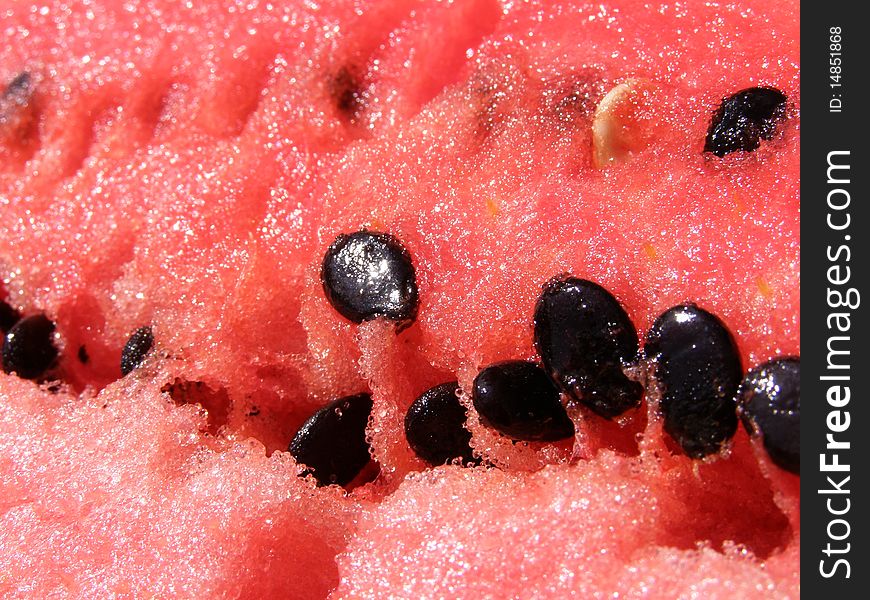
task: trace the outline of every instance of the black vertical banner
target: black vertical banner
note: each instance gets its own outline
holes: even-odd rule
[[[870,532],[867,525],[870,448],[870,394],[864,386],[863,371],[869,371],[867,313],[870,308],[870,290],[868,286],[870,219],[867,208],[870,165],[866,149],[870,103],[866,85],[870,47],[863,2],[804,2],[801,7],[801,328],[802,375],[801,440],[801,594],[808,598],[866,598],[870,592]]]

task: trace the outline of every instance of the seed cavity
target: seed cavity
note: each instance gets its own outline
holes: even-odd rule
[[[30,73],[25,71],[18,75],[9,82],[0,94],[0,142],[14,145],[23,143],[30,139],[36,124],[36,111],[33,100],[36,84]]]
[[[356,123],[366,109],[365,88],[361,77],[350,67],[344,66],[329,80],[328,88],[338,114],[351,123]]]
[[[471,142],[475,144],[485,144],[493,141],[518,120],[523,112],[523,101],[530,83],[528,74],[516,64],[500,64],[493,62],[480,66],[471,78],[468,102],[473,106],[475,131]]]
[[[544,81],[545,88],[542,93],[543,106],[555,121],[562,127],[569,127],[583,123],[587,125],[595,110],[596,104],[596,98],[601,94],[600,85],[601,74],[596,70],[590,68],[572,72],[555,78],[549,78]]]
[[[765,448],[772,461],[782,468],[796,474],[800,473],[800,357],[782,357],[766,363],[750,371],[743,380],[737,396],[738,409],[743,423],[750,435],[761,436]]]
[[[737,423],[736,408],[734,397],[742,378],[742,368],[738,350],[731,334],[719,318],[693,304],[683,304],[669,309],[656,320],[648,334],[644,350],[647,358],[654,365],[654,382],[660,394],[660,409],[664,419],[664,429],[680,446],[687,455],[693,458],[700,458],[720,451],[725,441],[735,434]]]
[[[366,430],[373,406],[370,394],[364,393],[337,399],[316,412],[303,424],[289,445],[289,451],[298,463],[307,467],[301,475],[313,475],[319,485],[337,484],[344,486],[351,482],[362,470],[370,460],[370,449],[366,437]]]
[[[58,350],[55,344],[55,324],[42,314],[37,314],[20,319],[6,334],[2,348],[2,358],[3,370],[7,373],[15,373],[21,378],[34,380],[42,377],[56,362],[58,355]]]
[[[160,391],[169,395],[173,402],[177,405],[197,404],[207,412],[207,425],[206,430],[214,436],[227,423],[232,402],[226,389],[222,387],[214,388],[202,381],[190,381],[176,377],[173,381],[162,386]]]
[[[398,239],[389,234],[362,231],[347,235],[340,234],[326,252],[321,269],[321,280],[327,299],[340,314],[355,323],[359,323],[381,317],[397,322],[400,331],[412,323],[417,314],[418,296],[415,272],[410,255]]]
[[[154,342],[152,326],[144,326],[139,328],[130,336],[123,349],[121,354],[120,369],[123,377],[142,364],[145,358],[152,348]]]
[[[724,99],[712,119],[706,138],[704,150],[720,157],[736,151],[752,152],[758,148],[761,140],[769,140],[773,139],[777,126],[785,117],[786,97],[780,90],[768,87],[752,87],[740,91]]]
[[[546,284],[536,306],[534,318],[534,330],[535,344],[542,359],[544,367],[563,391],[599,415],[611,419],[640,404],[643,394],[643,385],[626,377],[623,368],[636,360],[638,351],[638,335],[631,320],[616,298],[601,286],[588,280],[559,276]]]
[[[513,360],[494,364],[482,369],[474,380],[472,398],[474,406],[484,424],[515,440],[536,441],[554,441],[572,437],[574,433],[574,426],[561,403],[558,389],[544,370],[536,364],[527,361]]]
[[[29,73],[25,71],[18,75],[9,82],[0,96],[0,124],[4,124],[16,108],[27,106],[31,99],[33,92],[34,84],[33,79]]]
[[[464,464],[479,464],[480,460],[476,459],[470,446],[471,433],[465,428],[466,412],[458,397],[459,387],[457,382],[449,382],[434,387],[426,391],[413,402],[406,415],[404,423],[406,438],[415,454],[432,466],[440,465],[459,459]]]

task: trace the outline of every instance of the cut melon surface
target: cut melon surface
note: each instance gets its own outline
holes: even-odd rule
[[[735,338],[745,370],[778,356],[800,355],[800,114],[799,15],[797,2],[649,3],[635,1],[351,0],[329,3],[98,1],[31,3],[0,0],[0,300],[24,315],[44,313],[56,324],[60,359],[46,382],[36,383],[0,372],[0,595],[11,597],[472,598],[490,597],[799,598],[800,478],[777,468],[741,427],[724,455],[693,462],[664,435],[650,374],[642,364],[636,375],[648,389],[641,407],[611,422],[569,403],[577,437],[553,443],[513,442],[482,424],[469,400],[478,370],[505,359],[537,359],[531,318],[543,284],[564,272],[601,284],[620,301],[643,339],[658,315],[674,305],[691,301],[719,316]],[[413,258],[420,301],[415,323],[400,332],[385,319],[353,324],[329,305],[320,280],[322,257],[337,235],[365,229],[392,234]],[[367,433],[375,463],[346,490],[305,479],[286,448],[311,413],[338,397],[370,391],[374,405]],[[421,392],[447,381],[459,381],[479,467],[428,466],[413,453],[403,433],[404,413]],[[753,86],[773,86],[786,95],[785,117],[757,150],[717,157],[703,150],[710,121],[724,97]],[[150,324],[155,341],[143,364],[121,379],[120,353],[131,333]]]

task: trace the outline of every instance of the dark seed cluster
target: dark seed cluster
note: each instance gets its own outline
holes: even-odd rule
[[[58,361],[59,352],[55,342],[55,324],[43,314],[36,314],[24,317],[5,302],[0,301],[0,330],[5,334],[1,349],[3,370],[7,373],[14,373],[21,378],[39,380],[50,373]],[[151,326],[140,328],[133,333],[122,350],[120,368],[122,375],[126,375],[141,364],[154,342]],[[86,347],[82,344],[75,353],[80,363],[87,364],[91,360]]]
[[[655,391],[667,434],[693,459],[718,453],[737,430],[738,408],[750,434],[761,435],[772,460],[784,468],[795,471],[799,444],[799,359],[779,359],[750,372],[742,384],[743,372],[739,352],[730,331],[717,316],[689,302],[664,311],[650,329],[641,352],[636,328],[617,299],[597,283],[569,276],[557,276],[544,285],[534,312],[534,339],[542,364],[520,360],[503,361],[482,368],[473,382],[470,399],[483,424],[514,440],[549,442],[573,437],[575,429],[561,401],[561,393],[604,418],[613,419],[640,405],[644,394],[643,384],[626,374],[643,366],[651,370],[651,390]],[[363,231],[339,236],[326,253],[322,270],[323,289],[335,309],[355,323],[380,316],[408,323],[416,314],[418,300],[411,257],[395,237]],[[454,381],[431,388],[414,401],[405,417],[405,435],[412,450],[431,466],[456,461],[466,465],[481,464],[470,447],[471,433],[465,428],[466,412],[458,397],[459,385]],[[322,484],[350,480],[367,461],[369,448],[358,445],[354,465],[343,478],[332,475],[340,466],[313,468],[347,453],[339,447],[346,441],[329,405],[314,415],[295,437],[291,450]],[[356,440],[364,439],[366,418],[355,421]],[[410,298],[409,302],[391,303],[396,298]]]
[[[595,282],[560,275],[546,284],[535,308],[533,338],[543,366],[528,361],[506,361],[487,366],[475,377],[471,397],[482,423],[515,440],[553,441],[574,436],[574,426],[561,402],[560,392],[602,417],[613,419],[642,404],[644,386],[626,373],[642,364],[652,368],[665,430],[692,459],[717,453],[736,431],[738,401],[744,423],[753,435],[761,435],[772,460],[784,468],[794,471],[799,447],[799,383],[792,359],[781,359],[750,372],[741,387],[742,367],[736,344],[726,326],[714,315],[692,304],[677,305],[660,316],[648,333],[644,348],[640,352],[637,332],[627,313],[613,295]],[[325,254],[320,276],[327,299],[342,316],[357,323],[381,317],[396,321],[402,329],[415,319],[418,306],[416,279],[410,255],[398,239],[390,235],[365,231],[339,235]],[[466,413],[457,396],[458,384],[451,381],[426,391],[412,404],[405,418],[405,435],[416,455],[433,466],[459,459],[463,464],[479,464],[470,447],[470,433],[465,427]],[[785,114],[786,95],[773,88],[755,86],[726,98],[713,116],[703,149],[719,158],[736,151],[755,151],[763,140],[771,140]],[[344,76],[337,104],[346,113],[357,106],[358,89]],[[306,438],[294,440],[298,453]]]

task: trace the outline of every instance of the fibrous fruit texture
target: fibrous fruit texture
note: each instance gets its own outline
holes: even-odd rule
[[[799,225],[799,18],[795,2],[746,0],[731,3],[606,1],[395,0],[150,2],[0,0],[0,328],[4,337],[0,381],[0,595],[5,597],[462,598],[500,597],[795,598],[799,596]],[[679,318],[689,309],[715,325],[727,349],[729,393],[718,389],[715,402],[692,396],[721,374],[722,353],[687,351]],[[499,376],[484,398],[487,415],[475,409],[475,381],[481,373]],[[512,425],[499,429],[493,416],[508,406]],[[504,365],[518,365],[535,376],[515,378]]]

